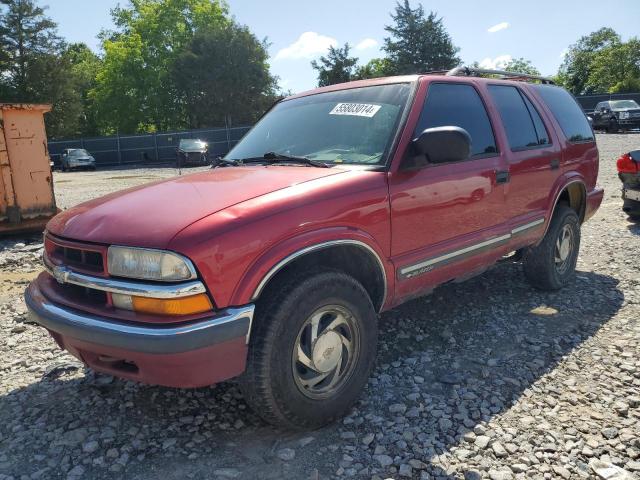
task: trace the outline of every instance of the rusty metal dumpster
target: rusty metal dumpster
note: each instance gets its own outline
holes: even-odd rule
[[[50,105],[20,104],[0,104],[0,234],[13,233],[43,229],[48,219],[57,214],[44,120],[44,113],[50,111]]]

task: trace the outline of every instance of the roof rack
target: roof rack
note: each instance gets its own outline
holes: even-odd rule
[[[515,80],[519,79],[532,80],[537,80],[544,84],[548,84],[555,85],[555,82],[549,78],[540,76],[517,72],[512,72],[500,70],[484,69],[472,67],[461,66],[452,69],[446,72],[446,76],[479,76],[483,74],[499,75],[503,78],[510,78]]]

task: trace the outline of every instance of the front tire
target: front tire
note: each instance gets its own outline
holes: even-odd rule
[[[610,133],[618,133],[619,131],[619,126],[617,120],[610,120],[607,128],[607,132]]]
[[[360,395],[367,382],[375,361],[377,341],[377,316],[371,300],[362,285],[350,276],[331,270],[320,270],[310,274],[290,276],[270,291],[271,295],[258,305],[251,338],[246,371],[240,379],[240,386],[247,402],[264,420],[277,426],[297,430],[318,428],[344,415]]]
[[[539,245],[529,248],[525,254],[523,261],[524,273],[529,282],[538,289],[550,291],[558,290],[565,286],[573,280],[580,246],[580,226],[579,219],[575,211],[566,205],[559,205],[554,212],[548,231]]]

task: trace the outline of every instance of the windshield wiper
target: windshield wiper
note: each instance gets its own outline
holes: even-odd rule
[[[301,156],[292,156],[271,152],[266,152],[262,157],[251,157],[239,159],[221,159],[221,161],[228,165],[239,165],[253,163],[266,163],[270,164],[285,163],[293,163],[307,165],[322,168],[331,168],[329,164],[309,159],[309,158]]]

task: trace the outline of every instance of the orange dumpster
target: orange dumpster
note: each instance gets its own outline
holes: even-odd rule
[[[21,104],[0,104],[0,234],[42,230],[49,219],[57,213],[53,185],[44,120],[44,113],[50,111],[50,105]]]

